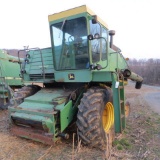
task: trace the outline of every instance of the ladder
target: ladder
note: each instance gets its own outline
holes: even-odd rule
[[[8,94],[7,85],[3,72],[3,68],[1,62],[0,64],[0,99],[2,99],[4,106],[6,103],[6,99],[8,98]]]
[[[115,132],[118,133],[123,133],[121,132],[125,129],[126,125],[125,109],[125,102],[124,87],[124,80],[122,79],[123,80],[119,80],[118,83],[119,83],[118,87],[115,87],[115,85],[117,81],[115,79],[113,85],[112,84],[113,95],[113,100],[114,110],[115,124],[114,122],[115,126]]]
[[[119,86],[118,90],[119,89],[120,106],[120,110],[121,112],[120,111],[121,125],[121,130],[124,130],[126,126],[126,122],[125,111],[125,102],[124,87],[124,81],[122,81],[124,80],[120,81]]]

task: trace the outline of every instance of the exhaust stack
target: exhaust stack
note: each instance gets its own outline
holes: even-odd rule
[[[111,30],[109,31],[110,39],[110,48],[114,47],[113,46],[113,37],[115,34],[115,30]]]

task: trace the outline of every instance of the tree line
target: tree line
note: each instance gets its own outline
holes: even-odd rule
[[[138,59],[140,60],[134,59],[130,59],[128,62],[129,66],[131,70],[132,71],[138,74],[143,77],[144,80],[143,81],[144,84],[155,85],[160,85],[160,59]]]

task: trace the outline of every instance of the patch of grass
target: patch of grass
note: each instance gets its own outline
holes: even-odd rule
[[[117,146],[115,147],[119,150],[126,149],[130,149],[131,147],[131,143],[129,142],[130,141],[125,138],[123,138],[119,140],[114,140],[113,142],[113,146]]]
[[[114,140],[112,144],[113,146],[113,147],[118,145],[119,143],[119,141],[118,140]]]
[[[117,146],[118,151],[119,150],[123,150],[123,146],[119,144]]]
[[[126,149],[127,149],[131,148],[131,144],[126,138],[122,138],[120,141],[120,144]]]
[[[149,123],[151,122],[151,118],[149,117],[145,120]]]

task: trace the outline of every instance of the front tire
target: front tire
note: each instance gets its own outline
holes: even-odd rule
[[[108,146],[108,136],[107,136],[113,126],[114,120],[114,109],[112,103],[112,93],[110,88],[109,87],[105,88],[97,87],[92,87],[85,93],[84,94],[79,106],[78,105],[79,110],[77,116],[77,122],[76,122],[78,129],[78,134],[82,140],[83,143],[91,146],[100,148],[100,149],[104,150],[109,147]]]

